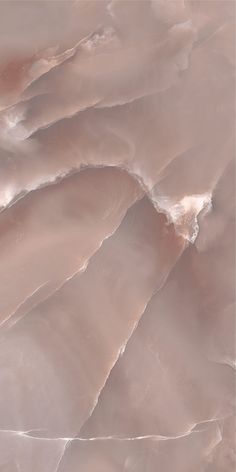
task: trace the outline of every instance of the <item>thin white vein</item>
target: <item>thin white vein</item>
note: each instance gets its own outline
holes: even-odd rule
[[[70,281],[80,273],[83,273],[86,269],[88,265],[89,261],[88,259],[79,269],[78,269],[67,277],[68,278],[64,279],[62,283],[53,290],[42,300],[36,303],[27,311],[19,318],[17,318],[10,323],[9,324],[10,319],[16,313],[20,306],[24,304],[24,303],[21,304],[13,314],[9,315],[9,317],[0,324],[0,328],[4,327],[6,324],[6,328],[9,329],[13,327],[16,323],[22,320],[25,316],[31,312],[40,305],[48,300],[59,291]],[[99,247],[100,247],[102,243],[101,243]]]
[[[205,44],[206,44],[220,32],[221,32],[227,27],[227,23],[222,23],[224,24],[219,25],[212,33],[201,41],[199,43],[198,48],[205,46]]]
[[[41,95],[41,93],[36,93],[27,98],[25,98],[26,93],[29,88],[36,82],[41,80],[44,76],[49,75],[52,70],[58,69],[62,66],[70,59],[75,55],[79,47],[91,37],[95,33],[91,32],[80,40],[72,47],[62,52],[57,55],[49,57],[50,58],[42,57],[37,59],[33,64],[34,64],[41,60],[48,63],[48,67],[39,75],[33,78],[28,83],[23,89],[18,99],[10,104],[0,108],[0,112],[4,112],[22,103],[29,102],[35,97]]]
[[[115,359],[97,395],[92,408],[88,417],[82,426],[81,425],[80,432],[86,424],[89,419],[92,415],[94,411],[97,406],[102,393],[106,386],[112,371],[116,365],[120,358],[124,353],[127,347],[128,343],[132,337],[138,326],[143,316],[146,311],[148,306],[153,298],[159,290],[163,288],[166,282],[169,275],[186,248],[186,245],[185,247],[178,256],[169,270],[163,277],[162,281],[148,299],[144,306],[140,315],[138,319],[132,328],[132,329],[125,341],[120,347],[118,351]]]
[[[157,441],[168,441],[179,440],[188,436],[206,431],[210,428],[209,427],[204,429],[196,429],[204,424],[209,425],[209,423],[214,423],[218,426],[218,422],[228,417],[211,418],[198,423],[193,423],[188,430],[174,436],[166,436],[158,434],[143,435],[135,436],[118,436],[114,435],[108,436],[101,436],[85,438],[79,436],[77,437],[62,437],[58,436],[54,437],[37,436],[29,434],[38,431],[44,431],[42,430],[30,430],[26,431],[4,430],[0,430],[0,433],[10,434],[37,441],[60,441],[64,443],[64,448],[66,448],[70,442],[83,442],[81,443],[100,441],[116,441],[120,442],[131,441],[142,441],[146,440]],[[61,456],[60,462],[62,458]]]
[[[212,440],[211,444],[208,447],[205,453],[207,455],[205,456],[210,456],[215,450],[221,441],[222,441],[223,437],[219,426],[218,425],[217,432],[218,434],[216,438]]]
[[[53,185],[58,185],[64,180],[76,175],[87,170],[97,170],[101,169],[114,168],[122,172],[123,171],[129,174],[141,187],[144,191],[144,188],[147,193],[149,192],[148,187],[143,181],[142,176],[140,176],[124,165],[114,164],[87,164],[82,162],[76,167],[47,176],[44,181],[40,180],[33,185],[24,188],[18,193],[14,194],[9,190],[7,193],[8,195],[3,204],[0,200],[0,213],[10,208],[21,200],[25,198],[32,193],[39,191],[45,188],[51,187]]]
[[[14,311],[9,314],[9,316],[0,323],[0,328],[2,328],[11,318],[15,316],[19,309],[24,306],[24,304],[28,301],[45,286],[50,282],[48,281],[46,281],[41,284],[28,295],[23,301],[19,303]]]
[[[151,185],[145,180],[141,173],[137,172],[123,164],[101,164],[93,165],[81,163],[78,168],[69,170],[59,174],[50,177],[46,180],[38,184],[31,188],[25,189],[20,193],[14,196],[5,204],[0,206],[0,213],[10,208],[22,199],[33,192],[41,190],[50,186],[59,184],[64,179],[68,178],[81,172],[90,169],[94,170],[99,169],[109,168],[111,167],[121,171],[127,172],[139,185],[140,189],[144,192],[146,196],[157,212],[165,215],[169,223],[173,223],[177,234],[178,234],[178,221],[176,222],[171,218],[174,208],[179,205],[179,202],[170,202],[168,207],[162,204],[166,197],[162,194],[157,197],[153,196],[153,191],[157,183]],[[188,241],[188,237],[184,237],[187,235],[180,234]],[[185,196],[191,198],[195,196]]]
[[[209,358],[209,361],[214,363],[217,364],[229,367],[236,371],[236,360],[226,356],[225,357],[219,358]]]
[[[58,472],[59,470],[60,465],[63,459],[67,448],[71,441],[70,440],[69,438],[68,440],[66,440],[64,445],[63,446],[62,453],[60,457],[56,466],[55,472]]]
[[[10,329],[18,322],[27,315],[43,303],[47,301],[62,289],[66,286],[66,284],[79,275],[85,272],[90,262],[100,249],[105,241],[114,235],[117,230],[122,223],[129,209],[135,202],[132,202],[123,212],[118,223],[112,231],[106,235],[104,237],[99,243],[96,247],[94,251],[90,256],[79,268],[63,280],[63,282],[50,292],[46,297],[39,301],[34,304],[20,317],[15,319],[11,322],[12,317],[16,315],[18,310],[37,292],[44,286],[49,282],[47,281],[42,284],[28,296],[19,304],[14,312],[10,314],[7,318],[2,321],[0,325],[0,329],[3,328]]]

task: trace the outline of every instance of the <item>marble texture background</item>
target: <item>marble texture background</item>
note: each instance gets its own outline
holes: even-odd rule
[[[0,1],[0,472],[234,472],[236,467],[235,376],[236,363],[235,330],[235,20],[236,3],[232,0],[134,0]]]

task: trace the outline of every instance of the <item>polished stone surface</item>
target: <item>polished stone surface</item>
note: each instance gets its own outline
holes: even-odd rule
[[[236,467],[235,376],[236,363],[235,328],[235,73],[236,3],[232,0],[142,0],[16,1],[0,1],[0,392],[0,472],[234,472]]]

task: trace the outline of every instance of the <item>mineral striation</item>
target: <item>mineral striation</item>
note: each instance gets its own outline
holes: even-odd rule
[[[236,415],[235,260],[235,80],[236,8],[234,0],[1,0],[0,8],[0,472],[234,472],[236,468]]]

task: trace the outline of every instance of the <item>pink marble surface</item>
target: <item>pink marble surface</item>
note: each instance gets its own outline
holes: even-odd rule
[[[235,376],[236,363],[235,326],[235,85],[236,3],[232,0],[153,0],[5,1],[0,2],[0,428],[0,472],[234,472],[236,467]]]

